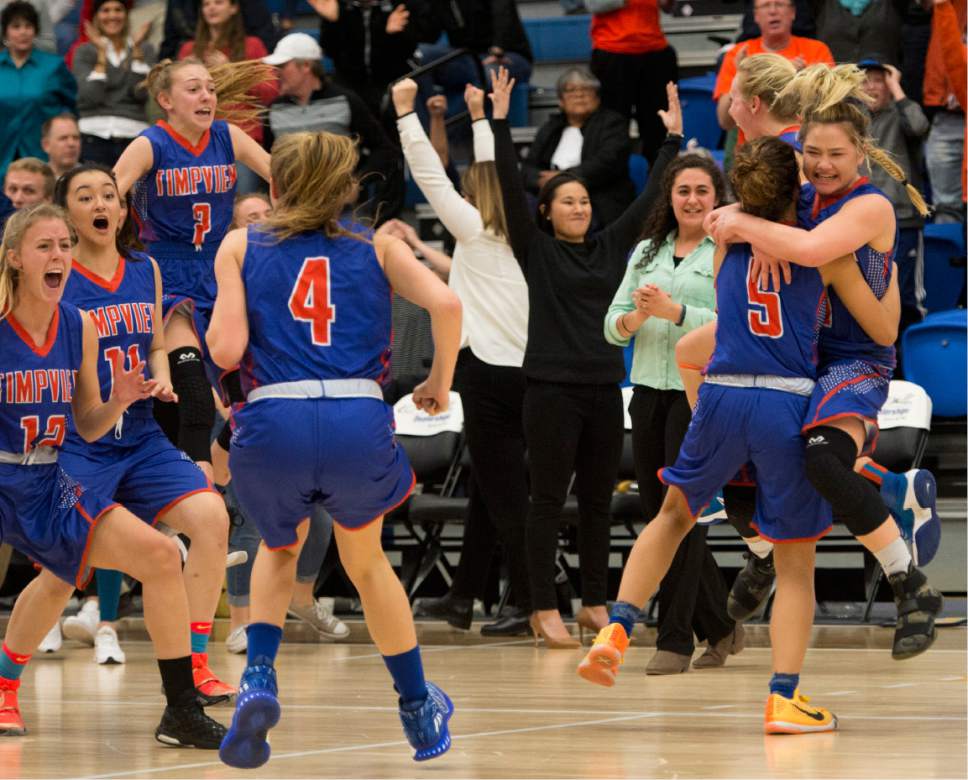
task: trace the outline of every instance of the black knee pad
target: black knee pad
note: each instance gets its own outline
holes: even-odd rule
[[[739,534],[745,539],[753,538],[759,535],[755,528],[751,525],[755,510],[755,487],[744,485],[727,484],[723,489],[723,500],[728,521]]]
[[[217,437],[216,441],[221,448],[227,452],[230,450],[231,439],[233,431],[230,423],[227,420],[222,427]]]
[[[830,503],[835,515],[841,518],[853,535],[858,536],[869,534],[878,528],[889,515],[877,490],[869,481],[853,471],[858,449],[852,437],[844,431],[824,425],[808,431],[805,458],[805,468],[808,479],[820,495]]]
[[[210,439],[215,413],[215,406],[211,387],[205,373],[201,351],[193,347],[180,347],[169,354],[170,371],[173,388],[178,397],[179,425],[178,446],[195,461],[211,461],[210,448]]]

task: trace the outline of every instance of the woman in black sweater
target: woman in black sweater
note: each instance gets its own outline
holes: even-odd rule
[[[659,190],[664,168],[677,154],[682,138],[682,118],[675,84],[668,84],[669,110],[659,113],[669,133],[658,154],[645,190],[608,229],[588,237],[592,211],[586,188],[579,178],[563,172],[546,183],[539,194],[537,225],[530,215],[506,116],[513,82],[502,68],[493,84],[496,160],[511,247],[528,283],[530,312],[523,370],[527,381],[523,416],[530,463],[531,497],[527,536],[533,606],[532,629],[551,647],[577,647],[558,614],[554,580],[557,543],[561,512],[573,472],[579,507],[579,548],[583,606],[576,619],[580,627],[595,631],[607,624],[606,597],[610,526],[610,503],[620,461],[623,437],[623,408],[619,385],[625,373],[622,350],[605,342],[602,323],[615,290],[623,279],[628,253],[635,244],[646,215]]]

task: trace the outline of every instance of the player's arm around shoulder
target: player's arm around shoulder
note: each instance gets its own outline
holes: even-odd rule
[[[128,194],[135,183],[151,169],[154,164],[154,153],[151,143],[147,137],[139,136],[132,141],[125,149],[114,166],[114,171],[120,195],[123,197]]]
[[[894,266],[890,285],[881,300],[877,298],[864,278],[853,255],[846,255],[820,268],[821,276],[825,284],[832,287],[852,315],[871,339],[881,346],[892,346],[897,340],[901,308],[896,265]]]
[[[213,361],[222,368],[232,368],[239,363],[248,344],[249,334],[245,290],[241,272],[247,245],[247,228],[240,228],[227,233],[220,246],[215,259],[215,272],[218,289],[212,317],[206,336],[206,341]]]

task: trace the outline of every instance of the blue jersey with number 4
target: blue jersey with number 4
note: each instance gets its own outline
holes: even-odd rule
[[[782,284],[779,292],[762,289],[751,273],[751,249],[749,244],[734,244],[729,248],[718,273],[716,284],[718,310],[715,349],[706,374],[745,374],[817,378],[817,340],[819,324],[825,310],[825,289],[820,273],[815,269],[792,265],[792,283]]]
[[[246,393],[259,386],[280,382],[314,379],[364,378],[383,383],[388,374],[391,336],[391,288],[366,233],[360,226],[349,223],[343,226],[361,237],[355,238],[343,235],[331,238],[321,232],[305,233],[279,242],[256,226],[250,226],[242,271],[250,329],[249,343],[241,364],[241,380]]]
[[[72,304],[61,302],[55,312],[44,344],[38,346],[11,313],[0,322],[0,450],[9,453],[25,453],[36,447],[61,447],[65,437],[77,375],[83,356],[83,331],[82,314]]]
[[[134,199],[134,206],[141,225],[141,239],[146,242],[169,242],[190,245],[199,250],[210,245],[213,254],[231,224],[236,185],[235,155],[228,123],[217,119],[194,146],[163,120],[140,134],[151,142],[153,154],[153,166],[139,182]]]
[[[115,276],[108,281],[85,267],[81,262],[75,260],[65,288],[64,299],[87,311],[93,319],[98,334],[98,354],[97,367],[102,401],[107,402],[112,394],[114,374],[122,364],[125,370],[130,370],[140,362],[146,363],[143,375],[150,377],[147,362],[153,338],[153,328],[156,293],[156,283],[153,265],[147,255],[133,252],[130,260],[120,257]],[[146,398],[129,406],[125,414],[130,417],[152,418],[152,400]],[[108,432],[100,441],[107,443],[119,442],[114,432]]]

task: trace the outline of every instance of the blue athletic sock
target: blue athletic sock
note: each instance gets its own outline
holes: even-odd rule
[[[799,674],[774,673],[770,681],[770,694],[776,693],[788,699],[792,699],[795,691],[799,683]]]
[[[193,654],[202,654],[207,652],[207,646],[212,627],[212,622],[192,622],[190,625],[190,631],[191,649]]]
[[[247,626],[247,665],[252,666],[262,665],[273,666],[282,638],[282,628],[268,623],[252,623]]]
[[[21,676],[27,663],[30,659],[32,655],[23,655],[17,654],[11,651],[4,642],[0,651],[0,678],[11,680],[18,680]]]
[[[394,681],[394,686],[400,697],[402,705],[407,708],[418,706],[424,702],[428,695],[420,654],[419,645],[410,650],[393,656],[383,656],[384,662]]]
[[[628,637],[631,637],[635,623],[640,619],[641,610],[633,604],[621,601],[616,601],[612,607],[609,618],[609,623],[617,623],[623,626]]]
[[[114,622],[118,620],[118,610],[123,576],[121,571],[97,569],[95,574],[97,587],[100,617],[101,622]]]

